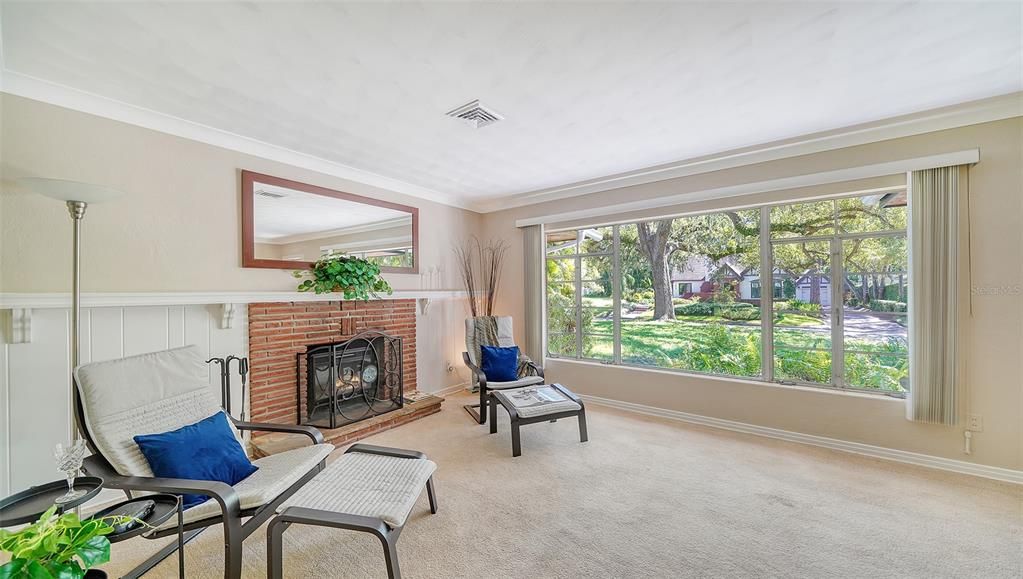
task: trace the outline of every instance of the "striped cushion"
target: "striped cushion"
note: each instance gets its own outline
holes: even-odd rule
[[[353,452],[341,456],[278,508],[278,513],[292,506],[380,518],[393,529],[402,526],[430,477],[436,469],[436,464],[426,459],[412,459]]]
[[[168,432],[210,417],[222,409],[207,379],[207,368],[201,351],[195,345],[174,349],[82,365],[74,373],[84,411],[86,425],[98,449],[120,475],[153,477],[153,473],[132,437],[138,435]],[[231,425],[237,439],[242,442],[241,434]]]
[[[528,407],[516,408],[517,414],[523,418],[530,418],[549,415],[562,412],[571,411],[578,411],[581,407],[576,403],[570,400]]]
[[[541,384],[544,382],[544,378],[537,376],[530,376],[513,381],[505,382],[487,382],[487,386],[488,390],[504,390],[523,387],[532,385]]]

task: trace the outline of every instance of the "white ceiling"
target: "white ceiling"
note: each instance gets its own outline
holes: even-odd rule
[[[727,150],[1021,90],[1023,86],[1023,20],[1020,3],[892,3],[872,3],[302,3],[3,3],[2,10],[3,60],[7,70],[251,138],[407,184],[424,196],[480,207],[506,197]],[[477,97],[507,119],[478,130],[443,115],[449,110]]]
[[[257,241],[280,243],[300,241],[300,237],[312,234],[323,234],[329,232],[334,235],[405,225],[411,228],[411,216],[407,212],[324,196],[257,182],[253,185],[253,210],[254,236]],[[284,196],[276,198],[259,195],[262,191]]]

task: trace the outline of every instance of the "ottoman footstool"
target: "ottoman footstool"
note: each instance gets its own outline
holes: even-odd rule
[[[511,424],[512,446],[513,457],[521,456],[520,426],[542,422],[553,422],[560,418],[577,417],[581,442],[588,442],[585,408],[581,400],[563,385],[555,383],[550,385],[522,388],[513,390],[493,392],[494,403],[489,406],[490,434],[497,433],[497,406],[502,406],[508,412]]]
[[[392,579],[400,578],[396,543],[411,510],[425,486],[428,494],[431,513],[437,513],[437,504],[432,478],[436,466],[422,452],[360,444],[355,444],[278,508],[278,514],[270,521],[267,531],[267,578],[281,579],[283,575],[282,534],[292,525],[319,526],[370,533],[379,539],[383,549],[388,576]]]

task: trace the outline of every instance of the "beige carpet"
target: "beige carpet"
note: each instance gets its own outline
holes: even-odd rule
[[[406,578],[486,577],[1023,577],[1023,487],[913,467],[800,445],[694,426],[595,407],[589,409],[590,443],[579,444],[575,420],[523,427],[523,457],[511,458],[507,416],[501,415],[499,435],[488,435],[485,427],[474,426],[460,407],[464,399],[452,396],[441,413],[372,437],[368,442],[424,450],[439,466],[436,481],[441,511],[431,516],[423,494],[398,544],[402,572]],[[294,527],[285,534],[285,577],[386,577],[378,543],[368,535]],[[221,533],[212,528],[187,546],[187,577],[219,577],[222,572]],[[163,543],[138,539],[114,546],[114,563],[105,567],[114,578]],[[265,531],[252,535],[245,545],[245,577],[265,576]],[[164,561],[148,577],[177,577],[176,559]]]

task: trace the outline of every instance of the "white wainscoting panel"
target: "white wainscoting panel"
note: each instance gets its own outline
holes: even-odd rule
[[[70,311],[60,307],[33,310],[33,334],[31,343],[7,343],[8,335],[0,336],[0,483],[0,496],[6,496],[35,484],[59,478],[52,455],[54,444],[67,441],[70,435]],[[154,306],[86,308],[82,310],[81,363],[106,360],[191,344],[197,345],[210,357],[247,356],[247,308],[238,308],[233,329],[220,329],[219,305],[160,305]],[[236,364],[231,365],[235,415],[239,414],[240,386]],[[207,380],[219,397],[220,385],[219,368],[211,365]]]

